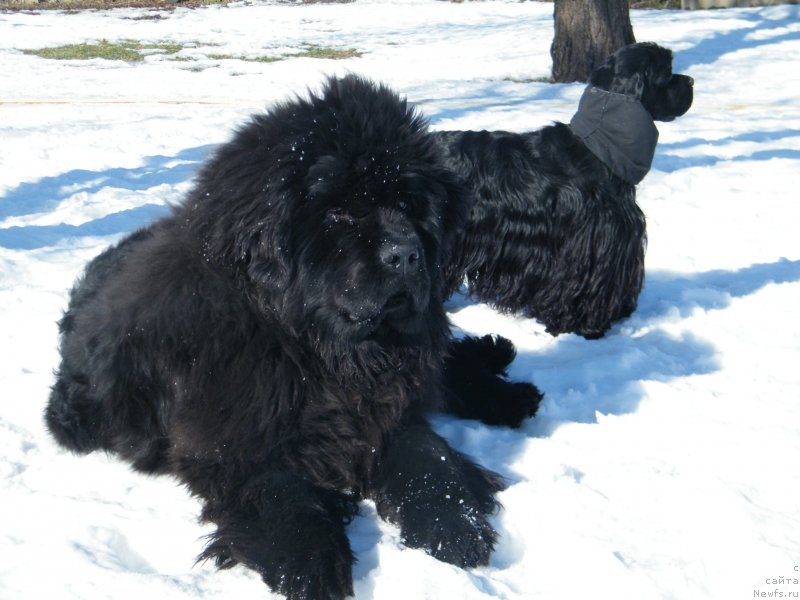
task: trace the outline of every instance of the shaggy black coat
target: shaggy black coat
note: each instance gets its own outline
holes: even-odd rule
[[[466,278],[469,294],[502,310],[523,313],[544,323],[549,333],[574,332],[588,338],[602,337],[614,322],[633,313],[643,284],[646,237],[645,217],[636,203],[635,186],[649,168],[658,134],[651,120],[667,121],[685,113],[692,103],[692,78],[672,73],[672,52],[652,43],[638,43],[619,50],[591,74],[589,86],[571,125],[560,123],[529,133],[449,131],[433,133],[448,157],[448,163],[478,193],[466,229],[457,239],[446,274],[451,291],[457,289]]]
[[[381,516],[398,524],[405,543],[453,564],[469,567],[486,563],[497,536],[486,517],[498,507],[493,494],[503,487],[500,478],[458,453],[430,429],[423,415],[449,398],[456,411],[478,417],[495,411],[467,389],[463,398],[443,391],[443,359],[450,339],[440,269],[470,203],[467,191],[443,165],[423,120],[390,90],[352,76],[329,80],[320,94],[282,104],[244,126],[202,169],[193,190],[171,215],[133,234],[95,258],[72,290],[69,307],[60,323],[62,360],[45,414],[48,428],[59,444],[81,454],[103,449],[128,461],[139,471],[174,475],[203,503],[202,518],[218,526],[201,556],[224,568],[240,563],[256,570],[270,587],[293,599],[340,599],[352,593],[352,555],[344,528],[362,498],[373,498]],[[484,339],[473,358],[491,379],[514,357],[506,342]],[[539,397],[534,388],[498,381],[493,394],[509,389],[512,408],[500,420],[518,420],[534,410]],[[448,376],[456,388],[463,379],[451,359]]]

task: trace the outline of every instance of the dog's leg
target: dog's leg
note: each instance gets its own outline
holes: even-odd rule
[[[528,289],[530,296],[536,299],[528,308],[527,314],[545,323],[548,332],[554,335],[571,331],[588,339],[602,338],[615,322],[630,315],[635,310],[645,274],[644,253],[646,242],[646,225],[644,215],[635,202],[633,186],[621,186],[614,193],[612,202],[602,196],[585,205],[574,216],[575,235],[564,237],[546,285],[531,283]]]
[[[375,468],[371,493],[381,517],[399,525],[404,543],[409,547],[422,549],[438,559],[464,568],[487,564],[497,536],[486,517],[499,507],[493,495],[504,487],[499,475],[483,469],[453,449],[426,424],[408,425],[393,434]]]
[[[505,379],[506,368],[514,359],[516,352],[511,342],[504,337],[487,335],[481,338],[469,337],[451,341],[448,357],[445,362],[446,411],[462,418],[477,419],[491,425],[504,425],[517,428],[524,419],[535,415],[543,396],[533,384],[522,382],[510,382]]]
[[[213,559],[219,568],[228,568],[240,562],[258,572],[268,586],[291,600],[340,600],[352,594],[352,571],[353,557],[345,531],[345,524],[358,512],[355,500],[337,492],[320,488],[291,472],[272,472],[253,477],[235,491],[215,484],[215,491],[206,490],[207,497],[221,491],[220,496],[205,498],[204,519],[216,523],[218,529],[210,537],[210,542],[198,560]]]

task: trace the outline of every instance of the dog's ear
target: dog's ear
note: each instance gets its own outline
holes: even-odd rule
[[[594,69],[590,75],[589,82],[590,84],[603,90],[610,91],[614,80],[615,70],[615,60],[614,56],[611,56],[602,64],[598,67]]]
[[[273,227],[265,227],[261,226],[243,235],[236,243],[235,249],[238,263],[244,270],[249,280],[258,287],[259,296],[266,299],[270,298],[281,297],[286,286],[289,277],[290,267],[287,261],[288,251],[288,236],[283,235]]]
[[[443,264],[450,264],[450,254],[453,250],[454,240],[462,231],[466,225],[470,208],[476,205],[476,192],[450,170],[442,170],[438,177],[444,189],[444,201],[440,209],[441,225],[441,232],[443,259]]]
[[[467,186],[464,182],[453,177],[446,182],[446,186],[448,199],[447,206],[447,219],[446,223],[448,231],[448,235],[453,231],[457,230],[465,225],[470,208],[476,204],[476,194],[471,186]]]
[[[635,72],[629,79],[626,89],[623,93],[636,98],[636,99],[641,100],[645,88],[646,78],[644,74],[640,72]]]
[[[475,204],[474,193],[471,187],[467,185],[451,170],[438,163],[437,157],[433,157],[424,164],[402,172],[399,179],[401,184],[402,193],[425,199],[424,204],[431,207],[431,214],[423,224],[424,228],[430,231],[441,253],[439,263],[447,265],[454,238],[465,228],[470,207]]]

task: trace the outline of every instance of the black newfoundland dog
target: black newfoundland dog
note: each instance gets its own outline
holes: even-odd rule
[[[494,497],[502,480],[449,447],[428,425],[424,413],[448,400],[454,412],[502,422],[511,418],[501,407],[505,392],[517,411],[533,412],[539,397],[533,386],[494,379],[513,357],[513,348],[504,340],[468,340],[456,347],[448,369],[453,390],[444,391],[443,359],[450,343],[440,268],[469,203],[468,192],[443,165],[426,123],[390,90],[353,76],[329,80],[320,94],[279,105],[242,128],[203,168],[191,193],[169,216],[133,234],[92,261],[72,291],[69,307],[60,323],[62,360],[46,411],[47,427],[60,444],[80,454],[102,449],[129,461],[139,472],[172,474],[203,502],[202,518],[218,526],[201,556],[224,568],[240,563],[257,571],[271,588],[293,599],[340,599],[352,593],[352,554],[344,528],[362,498],[373,498],[380,516],[399,525],[404,542],[451,564],[469,567],[486,563],[497,537],[486,517],[498,507]],[[470,386],[482,370],[490,380]],[[487,404],[477,390],[497,394]],[[473,372],[462,377],[457,361]]]
[[[529,133],[445,131],[433,134],[446,151],[448,162],[478,194],[463,235],[459,236],[447,274],[450,290],[458,289],[466,276],[469,294],[507,312],[521,312],[544,323],[551,334],[573,332],[590,339],[603,336],[613,322],[634,312],[644,279],[645,217],[636,203],[635,187],[649,171],[658,136],[653,120],[668,121],[686,113],[693,100],[693,79],[672,73],[672,51],[648,42],[624,47],[593,72],[570,125],[560,123]]]

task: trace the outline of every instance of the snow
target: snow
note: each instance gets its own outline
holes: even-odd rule
[[[800,247],[797,232],[800,162],[800,7],[772,7],[704,11],[632,11],[635,36],[673,47],[676,69],[696,79],[694,108],[684,117],[661,126],[654,168],[639,186],[639,201],[648,218],[647,282],[637,311],[598,342],[568,335],[552,338],[536,322],[497,314],[488,307],[455,296],[447,305],[457,333],[502,333],[520,349],[510,375],[535,382],[547,395],[538,415],[515,431],[437,415],[433,423],[454,445],[511,480],[494,522],[502,536],[490,566],[464,571],[402,546],[396,529],[380,521],[369,502],[347,530],[359,561],[354,569],[356,598],[462,600],[560,598],[707,599],[800,596],[800,303]],[[193,562],[210,527],[197,524],[198,503],[171,479],[143,477],[103,454],[77,458],[58,449],[45,432],[41,415],[58,361],[56,321],[65,307],[68,289],[86,261],[126,233],[164,213],[186,191],[200,162],[245,117],[279,99],[317,87],[325,74],[356,72],[387,82],[418,105],[436,128],[528,130],[571,117],[583,86],[539,83],[550,72],[551,3],[358,0],[349,4],[296,5],[256,3],[159,13],[142,9],[0,14],[0,574],[0,597],[98,600],[270,597],[257,575],[243,569],[221,572]],[[20,50],[104,39],[184,43],[176,58],[153,51],[141,63],[45,60]],[[363,56],[340,61],[296,58],[267,63],[208,58],[209,54],[250,57],[299,53],[306,44],[359,49]]]

